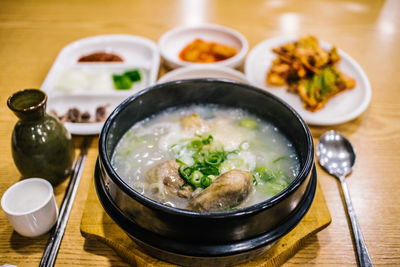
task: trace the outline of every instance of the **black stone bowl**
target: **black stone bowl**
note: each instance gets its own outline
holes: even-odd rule
[[[230,265],[255,257],[266,250],[298,224],[310,206],[315,195],[316,181],[313,157],[314,151],[313,141],[308,127],[297,113],[283,101],[263,90],[244,84],[213,79],[192,79],[159,84],[142,91],[128,98],[115,109],[104,124],[99,141],[99,157],[95,173],[95,184],[98,196],[104,208],[111,218],[147,252],[153,256],[175,263],[185,265],[197,264],[210,265]],[[194,103],[201,104],[208,103],[241,108],[275,125],[293,144],[300,160],[300,172],[291,184],[284,190],[275,196],[265,201],[243,209],[220,212],[208,212],[202,213],[170,207],[150,199],[137,192],[121,179],[111,165],[111,157],[119,140],[135,123],[169,108],[189,105]]]

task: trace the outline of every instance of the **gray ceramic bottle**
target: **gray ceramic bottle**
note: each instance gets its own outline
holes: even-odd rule
[[[14,128],[12,135],[12,156],[17,167],[23,177],[40,177],[49,180],[53,185],[57,184],[66,178],[70,173],[74,157],[74,148],[72,138],[64,126],[57,119],[46,113],[46,108],[47,96],[43,91],[36,89],[26,89],[17,92],[10,96],[7,102],[8,106],[15,114],[19,119]]]

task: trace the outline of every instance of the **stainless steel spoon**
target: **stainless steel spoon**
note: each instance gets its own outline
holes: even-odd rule
[[[347,208],[347,212],[351,222],[351,225],[359,263],[360,266],[373,266],[358,223],[352,204],[349,192],[346,183],[345,178],[352,170],[355,163],[356,155],[350,142],[343,136],[339,133],[331,130],[321,136],[317,145],[317,155],[320,165],[330,174],[336,177],[340,181]]]

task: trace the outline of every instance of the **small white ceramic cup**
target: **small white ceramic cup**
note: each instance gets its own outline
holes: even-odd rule
[[[15,231],[19,233],[20,235],[28,237],[34,237],[39,236],[48,232],[56,222],[58,214],[58,208],[55,199],[52,186],[48,181],[40,178],[28,178],[30,179],[25,179],[11,186],[3,195],[1,201],[1,205]]]

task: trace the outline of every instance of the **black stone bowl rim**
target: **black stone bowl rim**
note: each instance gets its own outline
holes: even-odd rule
[[[279,98],[268,92],[259,88],[243,83],[221,79],[207,78],[201,78],[199,79],[192,79],[172,81],[151,86],[125,99],[109,116],[105,122],[101,131],[99,139],[99,157],[102,165],[109,176],[118,186],[124,192],[143,205],[159,211],[171,214],[196,218],[196,217],[219,218],[242,216],[254,214],[275,205],[283,200],[288,195],[297,190],[312,170],[314,162],[314,149],[312,137],[307,125],[298,113],[288,104]],[[309,152],[303,167],[297,176],[288,187],[276,195],[264,201],[251,206],[235,210],[215,212],[197,212],[168,206],[144,196],[135,190],[122,180],[112,166],[106,152],[106,145],[108,130],[118,116],[119,112],[136,99],[142,95],[152,90],[156,90],[174,84],[194,83],[192,82],[204,82],[216,84],[221,83],[237,85],[241,86],[245,90],[252,90],[271,98],[290,111],[299,122],[307,137],[307,147]],[[153,114],[159,113],[159,110]]]
[[[100,172],[99,159],[96,163],[94,176],[95,188],[100,202],[104,209],[116,224],[120,227],[132,238],[136,241],[136,239],[147,246],[155,247],[160,250],[169,252],[184,256],[212,258],[246,253],[268,245],[280,239],[297,226],[308,211],[315,197],[317,184],[317,178],[316,167],[313,166],[310,182],[305,193],[305,196],[300,203],[297,209],[279,225],[272,230],[261,235],[252,238],[221,244],[214,244],[192,243],[170,239],[154,233],[140,227],[128,219],[120,209],[116,205],[106,191],[104,181],[100,176]]]

